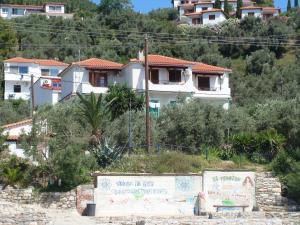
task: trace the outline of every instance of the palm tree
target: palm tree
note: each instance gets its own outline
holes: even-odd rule
[[[84,96],[78,93],[77,94],[80,99],[80,109],[83,115],[91,126],[92,127],[90,144],[93,146],[97,146],[100,142],[102,134],[101,125],[102,127],[104,117],[108,115],[109,113],[109,105],[116,99],[112,99],[109,103],[105,101],[103,96],[101,93],[97,98],[95,94],[92,92],[89,97],[84,97]]]

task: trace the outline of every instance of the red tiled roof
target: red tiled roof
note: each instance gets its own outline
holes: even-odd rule
[[[27,120],[23,120],[15,123],[7,124],[3,126],[2,127],[2,128],[7,129],[19,127],[25,125],[31,124],[32,123],[32,119],[25,119]]]
[[[42,66],[68,66],[68,64],[55,60],[41,59],[30,59],[19,57],[14,57],[16,58],[7,59],[9,60],[4,60],[4,62],[19,63],[31,63],[38,64]]]
[[[99,69],[116,70],[121,70],[123,66],[123,64],[118,63],[106,60],[95,58],[91,58],[86,60],[74,63],[73,64],[73,65],[77,65],[83,67],[93,69]]]
[[[198,62],[192,67],[193,73],[218,73],[231,72],[232,70],[225,68],[214,66],[202,63],[198,63]]]
[[[59,2],[48,2],[44,3],[44,5],[65,5],[65,3]]]
[[[262,9],[262,7],[256,6],[247,6],[245,7],[241,7],[241,10],[249,10]]]
[[[196,5],[209,4],[215,4],[212,2],[206,1],[208,2],[200,2],[194,4]]]
[[[19,137],[18,135],[10,135],[8,136],[7,136],[6,140],[9,141],[18,141]]]
[[[223,14],[223,10],[221,9],[217,9],[213,8],[213,9],[204,10],[199,12],[195,12],[186,14],[184,15],[186,16],[201,15],[207,13],[218,12],[222,12]]]
[[[9,7],[19,8],[34,9],[43,9],[43,6],[33,5],[28,5],[12,4],[0,4],[0,6]]]
[[[185,67],[188,65],[192,65],[195,63],[188,61],[179,59],[165,56],[159,55],[148,55],[148,60],[149,66],[176,66]],[[129,61],[134,62],[144,62],[144,60],[132,59]]]

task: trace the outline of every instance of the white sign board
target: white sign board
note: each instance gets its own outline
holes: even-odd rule
[[[185,216],[190,215],[194,215],[195,207],[197,207],[197,197],[202,185],[201,184],[202,176],[173,176],[97,176],[97,187],[95,190],[96,216],[149,216],[172,216],[180,215]]]
[[[249,212],[253,210],[253,207],[255,203],[255,173],[246,171],[203,171],[203,191],[200,195],[201,211],[211,212],[222,211],[231,211],[236,210]]]

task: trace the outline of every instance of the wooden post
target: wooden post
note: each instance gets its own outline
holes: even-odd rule
[[[145,47],[144,51],[145,57],[144,55],[145,61],[145,89],[146,107],[146,149],[147,153],[150,153],[150,147],[151,143],[150,138],[150,127],[149,110],[149,73],[148,56],[148,38],[146,34],[145,39]]]
[[[34,114],[35,102],[34,89],[33,85],[34,87],[34,77],[32,73],[31,78],[31,116],[32,118]]]

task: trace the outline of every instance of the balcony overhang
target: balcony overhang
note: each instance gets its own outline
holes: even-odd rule
[[[224,72],[194,72],[193,70],[193,75],[197,76],[201,75],[202,76],[220,76],[218,77],[223,76]]]

